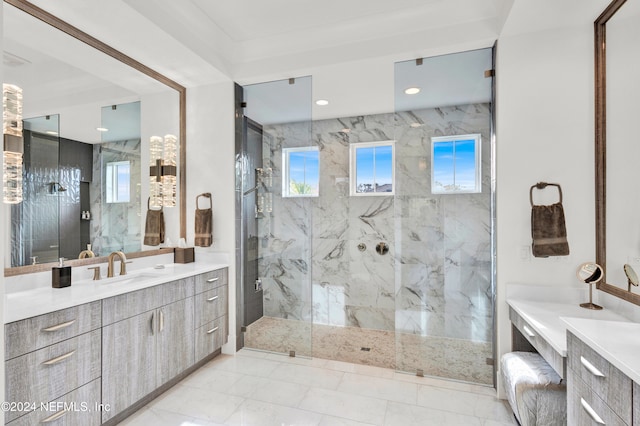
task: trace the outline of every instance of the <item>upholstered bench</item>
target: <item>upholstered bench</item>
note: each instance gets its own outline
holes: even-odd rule
[[[546,426],[567,425],[567,406],[566,387],[561,378],[545,360],[538,353],[528,352],[512,352],[504,355],[501,359],[501,374],[509,403],[517,419],[522,426],[542,425]]]

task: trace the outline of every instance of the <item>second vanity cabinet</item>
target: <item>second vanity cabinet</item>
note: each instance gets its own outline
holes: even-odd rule
[[[611,425],[628,425],[637,424],[639,419],[633,422],[633,384],[632,380],[569,331],[567,335],[568,371],[567,392],[568,414],[568,425],[577,425],[604,424]]]
[[[116,296],[103,300],[103,334],[102,339],[103,361],[102,384],[103,404],[108,404],[110,410],[105,410],[102,415],[104,421],[108,420],[133,404],[192,365],[194,361],[194,337],[193,330],[194,306],[193,302],[194,276],[184,279]]]

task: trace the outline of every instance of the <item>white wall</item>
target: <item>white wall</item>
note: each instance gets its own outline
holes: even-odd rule
[[[504,296],[507,283],[523,283],[565,287],[576,283],[575,270],[581,262],[595,260],[594,163],[594,115],[593,24],[587,21],[581,26],[500,38],[498,44],[497,77],[497,291],[498,357],[511,349],[510,325]],[[555,182],[562,185],[570,256],[542,259],[522,255],[531,251],[529,187],[539,181]],[[538,200],[546,205],[554,202],[552,198]]]
[[[200,252],[220,252],[228,255],[230,264],[229,273],[229,342],[222,350],[226,353],[235,353],[235,307],[236,303],[235,268],[235,166],[234,90],[233,82],[230,81],[213,85],[190,88],[187,92],[187,245],[194,246],[194,222],[197,194],[211,192],[213,199],[213,245],[208,248],[196,248],[196,259]],[[205,202],[200,207],[205,208]]]

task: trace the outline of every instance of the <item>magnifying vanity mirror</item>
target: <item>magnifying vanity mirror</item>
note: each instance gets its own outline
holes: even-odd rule
[[[126,252],[129,258],[158,254],[158,247],[143,246],[144,225],[149,187],[149,137],[171,134],[178,136],[179,148],[177,207],[164,209],[167,233],[175,241],[186,236],[186,140],[186,88],[32,4],[22,0],[3,0],[3,81],[22,87],[23,97],[24,148],[23,203],[6,206],[7,234],[12,236],[5,249],[5,276],[48,270],[59,257],[75,259],[90,245],[92,251],[101,257],[118,250]],[[105,260],[97,258],[77,260],[71,264],[96,263]]]
[[[640,158],[640,145],[636,142],[637,134],[635,127],[640,110],[636,100],[640,94],[639,76],[640,72],[640,55],[637,50],[640,39],[640,27],[636,24],[640,18],[640,1],[614,0],[594,23],[595,35],[595,96],[596,214],[596,262],[602,266],[606,275],[596,288],[640,306],[640,295],[630,293],[630,286],[638,279],[633,269],[640,267],[640,222],[637,215],[640,204],[640,194],[637,190],[633,174]]]
[[[580,304],[581,307],[594,310],[599,310],[603,309],[601,306],[594,304],[592,300],[593,290],[593,284],[596,284],[602,280],[603,276],[603,268],[598,264],[591,262],[581,264],[576,273],[579,280],[589,285],[589,302]]]

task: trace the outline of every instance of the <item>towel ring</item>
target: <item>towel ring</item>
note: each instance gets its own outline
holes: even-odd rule
[[[557,187],[559,194],[559,203],[562,204],[563,198],[562,190],[560,185],[555,183],[539,182],[538,183],[530,187],[530,202],[532,207],[534,206],[533,197],[533,192],[534,188],[537,189],[541,190],[547,187],[548,186],[553,186]]]
[[[212,209],[212,198],[211,193],[202,193],[196,197],[196,209],[199,209],[198,205],[199,199],[200,197],[204,197],[208,198],[210,203],[210,207],[208,208]]]
[[[147,206],[148,210],[152,210],[150,206],[150,197],[148,197]],[[157,211],[163,211],[163,206],[160,206],[160,209]]]

